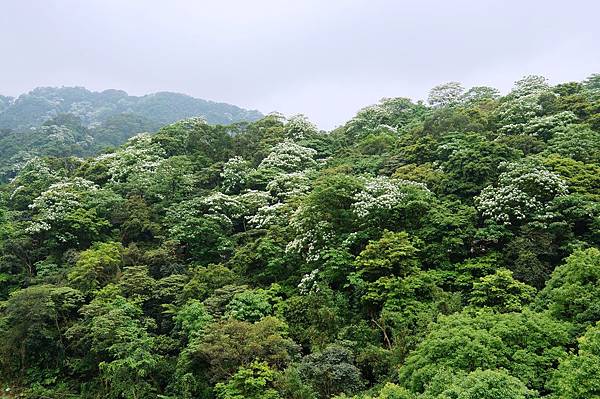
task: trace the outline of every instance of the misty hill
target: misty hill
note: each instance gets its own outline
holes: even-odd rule
[[[242,121],[255,121],[262,117],[260,111],[248,110],[229,104],[213,102],[177,93],[163,92],[137,97],[120,90],[107,90],[100,92],[93,92],[81,87],[67,87],[55,88],[39,88],[15,98],[0,95],[0,181],[9,179],[28,160],[35,156],[76,156],[81,157],[95,154],[106,148],[123,144],[127,139],[140,132],[154,132],[162,126],[183,119],[193,117],[201,117],[211,124],[229,124]]]
[[[118,115],[127,114],[137,115],[155,128],[189,117],[202,116],[209,124],[228,124],[240,121],[254,121],[262,116],[260,112],[253,110],[246,110],[230,104],[213,102],[178,93],[162,92],[140,96],[130,96],[125,91],[113,89],[95,93],[82,87],[41,87],[15,98],[0,96],[0,129],[21,129],[40,125],[49,119],[61,113],[69,113],[81,118],[84,125],[91,127],[104,123]]]

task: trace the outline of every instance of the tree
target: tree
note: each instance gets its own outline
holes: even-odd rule
[[[239,156],[231,158],[224,164],[221,174],[223,191],[227,193],[239,193],[245,186],[248,182],[251,169],[250,163]]]
[[[75,289],[50,285],[37,285],[13,292],[1,309],[0,318],[0,364],[3,375],[26,384],[40,383],[47,378],[53,378],[60,372],[66,359],[66,346],[64,340],[64,333],[76,316],[77,309],[83,304],[83,295]]]
[[[564,180],[558,175],[534,164],[522,163],[507,164],[507,171],[502,173],[499,177],[497,187],[489,186],[483,189],[481,193],[476,199],[476,204],[482,215],[495,221],[507,225],[521,223],[536,217],[543,218],[548,209],[548,205],[554,198],[566,195],[568,190]]]
[[[564,264],[557,267],[552,274],[545,288],[541,291],[537,301],[538,305],[544,308],[548,308],[553,315],[562,320],[568,320],[579,326],[580,331],[587,326],[600,321],[600,251],[594,247],[584,250],[577,250],[567,258]]]
[[[356,392],[362,388],[364,383],[359,370],[353,363],[353,353],[348,349],[339,345],[329,345],[323,351],[311,354],[303,358],[298,370],[301,376],[310,383],[322,398],[328,398],[332,396],[343,392],[350,394]]]
[[[297,355],[297,345],[287,337],[287,325],[278,319],[273,317],[266,317],[254,324],[234,319],[223,320],[212,324],[200,338],[192,342],[185,354],[192,369],[198,367],[206,373],[212,382],[222,381],[233,375],[240,366],[248,366],[255,360],[266,362],[269,366],[278,369],[284,369]]]
[[[600,161],[600,132],[589,129],[582,125],[572,125],[567,128],[558,130],[549,141],[547,151],[549,153],[555,153],[579,161],[589,163],[594,163],[598,164]]]
[[[520,97],[537,93],[545,91],[549,89],[549,86],[545,77],[537,75],[528,75],[515,82],[514,86],[510,94],[511,95],[516,97]]]
[[[528,389],[524,383],[504,370],[476,370],[464,376],[460,376],[453,381],[450,387],[446,389],[438,395],[434,396],[430,393],[428,397],[434,397],[438,399],[530,399],[538,397],[538,392]]]
[[[298,172],[316,166],[316,162],[314,159],[316,151],[310,148],[301,146],[291,141],[284,141],[274,146],[268,156],[264,158],[258,167],[259,169],[272,169],[279,173]]]
[[[68,274],[68,278],[71,284],[79,289],[83,292],[89,294],[93,293],[99,289],[112,282],[116,282],[120,275],[122,263],[122,247],[119,243],[111,242],[106,243],[100,243],[81,253],[72,271]]]
[[[389,231],[385,231],[380,239],[369,243],[356,259],[357,275],[368,281],[375,281],[380,278],[386,278],[390,276],[404,277],[417,271],[419,267],[417,255],[418,250],[415,248],[414,244],[409,235],[405,232],[394,233]]]
[[[463,86],[458,82],[451,82],[441,85],[435,87],[429,92],[428,101],[430,105],[439,107],[444,106],[451,105],[455,104],[459,102],[464,92]]]
[[[366,179],[363,189],[355,194],[352,208],[357,217],[365,226],[376,226],[383,228],[404,224],[414,216],[413,212],[416,213],[421,210],[417,208],[424,202],[431,199],[431,193],[424,184],[410,181],[393,179],[383,176],[379,176],[371,179]]]
[[[600,382],[597,377],[600,370],[600,324],[596,324],[595,326],[588,328],[584,335],[578,339],[578,348],[577,353],[571,354],[561,361],[557,371],[553,375],[551,380],[548,385],[553,390],[555,397],[563,399],[583,399],[592,398],[600,396]]]
[[[73,179],[53,184],[37,198],[33,202],[30,207],[33,213],[32,220],[26,231],[31,234],[47,238],[52,242],[52,246],[56,248],[73,247],[84,248],[107,233],[110,223],[102,216],[102,210],[108,208],[118,202],[118,198],[109,192],[104,192],[91,182],[80,178]]]
[[[120,296],[109,293],[107,297],[100,295],[89,304],[81,308],[83,319],[68,330],[66,334],[81,357],[77,371],[88,372],[99,369],[99,376],[105,396],[112,398],[138,399],[156,397],[157,389],[153,375],[157,368],[159,357],[154,351],[156,343],[155,338],[149,335],[142,317],[143,313],[138,306]]]
[[[279,399],[281,397],[274,387],[274,383],[276,376],[275,371],[269,367],[267,363],[254,361],[247,367],[242,367],[225,383],[218,383],[215,387],[216,394],[218,399]]]
[[[251,322],[256,322],[273,313],[274,305],[281,299],[276,296],[278,287],[276,286],[268,290],[260,289],[249,290],[235,294],[231,300],[227,305],[225,315],[227,317],[232,317],[236,319]]]
[[[513,313],[497,314],[490,312],[469,313],[465,312],[443,317],[433,326],[427,336],[409,356],[399,372],[400,379],[406,387],[415,392],[423,392],[430,381],[440,373],[451,372],[472,372],[478,369],[506,369],[510,375],[519,379],[531,389],[542,390],[551,375],[550,371],[558,361],[566,355],[565,346],[570,340],[569,332],[571,326],[567,323],[560,322],[547,315],[525,311],[521,313]]]
[[[471,296],[469,300],[470,304],[477,306],[497,308],[499,312],[517,312],[522,310],[523,306],[532,301],[535,293],[535,288],[514,279],[511,271],[504,269],[498,269],[495,273],[481,278],[473,284],[473,288],[471,292]]]
[[[201,337],[207,327],[213,319],[208,313],[202,303],[197,300],[190,300],[183,305],[177,312],[174,318],[177,329],[187,338],[188,342]]]
[[[308,139],[318,133],[318,128],[304,115],[300,114],[289,117],[285,125],[285,131],[287,136],[292,140],[296,141]]]
[[[197,197],[171,206],[167,211],[166,221],[172,238],[178,241],[184,248],[187,255],[196,260],[207,263],[218,261],[227,255],[231,249],[231,242],[229,236],[234,227],[234,220],[240,216],[241,210],[239,203],[236,199],[220,193],[216,193],[205,197]]]

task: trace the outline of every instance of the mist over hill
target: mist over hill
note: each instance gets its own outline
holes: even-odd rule
[[[80,87],[41,87],[15,98],[0,96],[0,129],[21,129],[39,125],[61,113],[69,113],[81,118],[83,124],[90,128],[104,123],[120,114],[133,114],[142,118],[155,128],[186,118],[200,116],[211,124],[228,124],[240,121],[255,121],[263,115],[255,110],[248,110],[226,103],[220,103],[192,97],[184,94],[169,92],[161,92],[140,96],[130,96],[125,91],[112,89],[96,92]]]
[[[121,145],[129,138],[138,133],[156,131],[162,126],[183,119],[199,116],[210,124],[230,124],[243,121],[250,122],[260,119],[263,115],[255,110],[247,110],[233,105],[204,100],[178,93],[162,92],[137,97],[128,95],[125,91],[113,89],[95,93],[82,87],[41,87],[15,98],[0,95],[0,180],[6,180],[12,177],[21,166],[34,156],[87,156],[95,154],[108,147]]]

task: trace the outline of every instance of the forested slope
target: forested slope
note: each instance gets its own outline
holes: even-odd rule
[[[549,86],[543,77],[529,76],[519,81],[505,97],[487,86],[464,90],[455,82],[433,88],[428,104],[395,97],[360,110],[353,119],[332,132],[320,132],[305,118],[271,114],[257,121],[214,126],[194,117],[163,127],[156,134],[135,136],[117,150],[90,158],[50,156],[30,159],[1,191],[0,224],[0,381],[8,391],[32,398],[125,398],[314,399],[318,398],[453,399],[594,398],[600,393],[600,90],[600,74],[583,81]]]
[[[102,92],[93,92],[81,87],[63,87],[59,88],[46,87],[33,90],[16,98],[0,96],[0,179],[4,181],[13,177],[16,171],[26,162],[35,156],[86,156],[95,155],[107,147],[118,146],[134,135],[143,132],[154,132],[166,124],[190,117],[201,117],[211,124],[229,124],[242,121],[255,121],[263,116],[257,111],[249,111],[229,104],[212,102],[177,93],[163,92],[137,97],[120,90],[106,90]]]

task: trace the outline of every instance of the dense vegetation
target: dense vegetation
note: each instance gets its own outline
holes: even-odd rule
[[[128,95],[124,91],[108,90],[101,92],[92,92],[80,87],[64,87],[60,88],[38,88],[17,98],[0,96],[0,181],[7,181],[26,162],[35,156],[86,156],[95,155],[105,148],[120,145],[134,135],[143,132],[154,132],[164,125],[181,119],[200,116],[212,124],[229,124],[241,121],[254,121],[263,117],[259,112],[245,110],[232,105],[198,99],[181,94],[164,92],[138,97]]]
[[[2,189],[0,211],[0,380],[9,391],[33,398],[121,398],[314,399],[318,398],[453,399],[595,398],[600,394],[600,74],[586,80],[550,86],[543,77],[526,76],[504,97],[488,86],[465,90],[456,82],[433,88],[428,104],[395,97],[360,110],[352,120],[330,133],[320,132],[305,118],[271,114],[259,120],[222,126],[191,118],[163,127],[156,134],[135,136],[118,150],[89,158],[47,156],[30,159]]]

